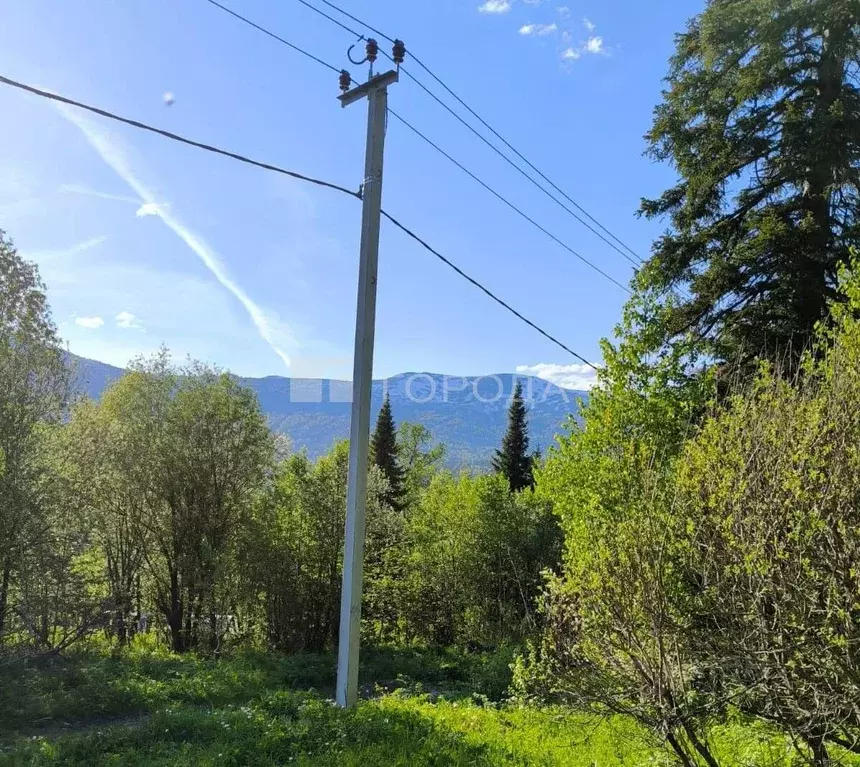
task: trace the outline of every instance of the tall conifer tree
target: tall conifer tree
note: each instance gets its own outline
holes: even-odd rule
[[[811,339],[816,322],[826,319],[828,300],[841,300],[837,290],[837,272],[860,242],[860,29],[858,0],[713,0],[679,37],[662,102],[648,137],[651,157],[671,163],[680,177],[660,198],[643,201],[642,212],[649,217],[668,218],[672,228],[657,241],[638,285],[658,296],[678,287],[660,333],[645,334],[658,343],[684,337],[689,329],[711,341],[710,356],[725,360],[796,356]]]
[[[515,388],[508,413],[508,424],[501,449],[496,451],[492,467],[507,478],[513,493],[534,485],[533,470],[533,457],[528,453],[529,445],[527,411],[523,397],[522,384],[518,382]]]
[[[386,392],[385,399],[378,415],[376,426],[371,438],[371,458],[374,464],[379,467],[389,483],[389,488],[385,496],[385,500],[392,508],[399,510],[403,508],[405,499],[404,478],[404,471],[399,462],[396,437],[396,428],[391,409],[390,398]]]

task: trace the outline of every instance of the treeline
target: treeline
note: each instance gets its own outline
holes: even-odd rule
[[[416,502],[399,510],[385,502],[388,485],[380,469],[371,468],[368,496],[364,581],[363,629],[367,640],[442,644],[495,643],[520,639],[534,628],[534,601],[541,585],[541,570],[557,563],[560,535],[549,505],[530,493],[512,494],[503,475],[453,477],[449,472],[435,472],[422,487]],[[250,537],[241,556],[248,569],[252,600],[249,613],[263,619],[270,645],[282,650],[321,649],[333,646],[338,631],[348,445],[342,442],[313,466],[303,454],[293,456],[278,469],[272,490],[263,497],[248,531]]]
[[[713,369],[689,379],[683,362],[670,358],[647,370],[623,354],[613,356],[586,410],[584,428],[564,437],[537,476],[538,497],[552,498],[566,535],[563,576],[550,578],[543,604],[546,622],[541,644],[520,664],[517,681],[524,693],[594,710],[630,715],[669,745],[683,765],[722,765],[714,744],[729,722],[755,725],[761,734],[782,733],[801,759],[820,766],[838,762],[849,752],[860,753],[860,415],[860,280],[856,268],[844,276],[844,302],[833,306],[833,325],[822,327],[815,342],[795,368],[766,362],[750,380],[739,375],[730,394],[720,396]],[[650,385],[634,389],[625,384],[633,376]]]
[[[349,446],[342,442],[314,463],[270,432],[253,392],[228,375],[199,364],[173,365],[166,350],[152,358],[139,360],[95,402],[76,398],[37,274],[4,239],[0,244],[6,281],[0,287],[3,305],[0,444],[4,458],[0,480],[0,556],[3,572],[0,596],[0,644],[28,644],[44,651],[61,649],[92,632],[102,632],[120,646],[142,630],[160,636],[174,651],[217,651],[240,642],[287,651],[333,649],[338,634]],[[397,430],[386,400],[374,433],[369,471],[363,630],[367,639],[381,642],[490,645],[519,640],[536,629],[535,600],[542,585],[542,570],[558,566],[561,536],[550,505],[529,490],[513,492],[510,485],[522,482],[522,465],[531,466],[520,391],[512,411],[520,475],[455,476],[439,468],[444,450],[421,425],[405,423]],[[514,465],[504,447],[497,460]]]
[[[678,181],[657,199],[643,201],[641,212],[671,224],[636,277],[615,343],[604,342],[600,382],[583,413],[584,424],[565,435],[537,473],[537,495],[552,500],[566,535],[563,573],[547,583],[542,641],[518,667],[521,693],[634,717],[686,767],[747,763],[743,738],[772,739],[775,764],[853,764],[860,752],[860,326],[860,83],[860,1],[812,0],[808,2],[712,0],[678,38],[664,95],[647,138],[652,157],[672,163]],[[734,753],[727,753],[726,739],[743,724]]]

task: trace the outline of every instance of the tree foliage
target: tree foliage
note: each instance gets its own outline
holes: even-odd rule
[[[499,474],[471,477],[464,475],[456,478],[445,471],[436,475],[418,505],[408,517],[406,532],[409,554],[405,611],[411,636],[442,644],[473,642],[495,643],[534,634],[536,628],[535,601],[542,587],[544,571],[558,567],[561,537],[551,506],[528,491],[512,495],[507,479]]]
[[[77,465],[78,491],[88,504],[95,519],[116,613],[116,631],[124,637],[141,569],[145,568],[154,606],[165,620],[173,650],[183,651],[202,644],[217,648],[224,614],[234,612],[236,574],[232,565],[237,536],[255,492],[260,488],[272,458],[273,443],[255,396],[228,376],[195,363],[176,370],[165,349],[152,359],[136,361],[131,371],[108,389],[99,405],[85,405],[76,411],[68,428],[73,462]]]
[[[240,558],[256,605],[262,612],[268,644],[281,650],[328,650],[335,644],[338,632],[349,453],[348,442],[340,442],[326,455],[313,464],[304,453],[294,454],[278,467],[271,485],[258,499],[253,515],[253,521],[244,538]],[[374,591],[380,559],[386,549],[383,543],[394,512],[386,504],[387,484],[380,471],[373,466],[368,477],[366,568],[366,593],[371,594],[365,618],[370,621],[377,619],[374,608],[385,609],[376,603],[380,598]]]
[[[0,453],[3,457],[4,470],[0,475],[0,643],[8,626],[7,620],[11,607],[10,598],[25,559],[36,555],[35,550],[41,546],[49,546],[46,475],[47,469],[47,439],[51,426],[59,422],[66,410],[70,392],[69,373],[45,297],[45,290],[35,265],[22,259],[0,229],[0,393]]]
[[[445,445],[441,443],[431,446],[433,438],[428,428],[421,424],[405,421],[400,424],[397,435],[398,457],[404,472],[404,487],[406,495],[406,505],[413,508],[418,501],[422,493],[429,485],[434,475],[439,471],[445,455]]]
[[[846,746],[860,753],[860,717],[855,704],[860,694],[860,618],[857,595],[860,590],[860,509],[857,502],[860,472],[856,446],[860,437],[860,321],[860,289],[853,280],[846,288],[847,304],[835,310],[836,329],[818,342],[824,346],[819,360],[808,354],[803,377],[786,378],[769,366],[762,369],[753,388],[735,395],[688,446],[678,472],[676,512],[687,519],[689,547],[678,566],[691,587],[683,606],[690,616],[690,642],[712,695],[730,695],[735,705],[748,714],[773,722],[805,743],[811,760],[818,765],[829,764],[829,750]]]
[[[652,157],[672,163],[681,178],[658,199],[643,201],[642,210],[649,217],[669,216],[673,229],[660,239],[640,278],[640,288],[662,294],[675,287],[676,299],[667,314],[664,340],[680,337],[690,330],[713,341],[712,352],[719,360],[754,360],[757,354],[777,358],[802,351],[811,339],[816,323],[827,317],[827,301],[838,297],[835,275],[860,237],[858,214],[860,184],[860,92],[857,81],[860,34],[857,0],[713,0],[679,37],[666,88],[648,137]]]
[[[627,305],[617,344],[603,343],[605,366],[581,413],[582,422],[571,421],[537,473],[536,495],[552,502],[564,532],[564,561],[561,576],[550,579],[543,607],[546,627],[531,681],[543,693],[598,712],[608,710],[631,716],[665,741],[684,764],[693,765],[710,754],[706,740],[711,719],[700,711],[696,697],[688,694],[694,686],[695,664],[678,641],[680,616],[669,596],[678,582],[673,565],[676,548],[683,545],[684,522],[671,510],[671,488],[674,466],[712,393],[712,375],[692,375],[689,363],[696,349],[681,344],[664,348],[658,357],[646,353],[651,339],[633,330],[653,327],[648,321],[663,309],[644,296]]]
[[[400,464],[397,440],[397,432],[391,408],[389,396],[387,392],[382,406],[379,412],[375,428],[370,438],[370,451],[372,463],[378,467],[388,482],[386,501],[393,509],[400,510],[404,504],[404,471]]]
[[[503,438],[501,448],[497,450],[492,462],[494,470],[506,477],[512,492],[532,487],[534,483],[533,472],[533,457],[529,452],[527,409],[524,401],[522,384],[517,382],[509,405],[507,430]]]
[[[122,468],[124,446],[121,426],[107,409],[84,399],[75,405],[69,422],[58,435],[58,449],[62,456],[56,469],[65,482],[67,496],[75,499],[82,509],[81,521],[89,533],[90,542],[103,561],[103,569],[107,582],[106,595],[111,615],[109,629],[122,645],[133,635],[135,616],[141,612],[141,580],[147,537],[138,534],[140,523],[147,511],[145,496]]]
[[[542,691],[576,704],[630,714],[666,741],[684,765],[717,764],[711,738],[714,728],[738,714],[782,731],[796,743],[801,757],[817,765],[829,765],[836,754],[858,749],[860,731],[855,704],[858,693],[857,529],[857,414],[860,403],[860,291],[853,276],[844,285],[844,301],[833,305],[833,330],[823,326],[817,344],[802,360],[802,374],[764,364],[755,382],[705,409],[709,386],[705,377],[686,377],[685,354],[639,368],[635,334],[607,354],[608,365],[584,413],[584,424],[562,440],[538,475],[538,493],[553,498],[566,533],[565,573],[550,582],[545,603],[547,627],[535,667]]]

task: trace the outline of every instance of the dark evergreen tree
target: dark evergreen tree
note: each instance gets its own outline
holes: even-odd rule
[[[791,358],[809,342],[815,324],[827,316],[827,300],[839,297],[835,291],[838,268],[848,262],[850,249],[860,243],[860,25],[859,0],[712,0],[678,37],[664,98],[648,137],[652,157],[673,163],[680,181],[656,200],[643,200],[641,211],[648,217],[669,217],[672,227],[655,245],[653,255],[639,277],[639,286],[657,297],[676,287],[676,303],[660,315],[665,324],[651,338],[654,345],[681,338],[690,331],[709,340],[706,352],[718,360],[742,360],[760,356]]]
[[[388,490],[384,497],[385,501],[394,509],[399,510],[403,508],[405,502],[404,471],[399,462],[396,437],[396,428],[391,409],[389,397],[387,393],[382,406],[379,412],[375,429],[371,437],[370,449],[372,462],[381,469],[389,484]]]
[[[522,394],[522,384],[517,382],[509,408],[507,430],[503,440],[501,449],[497,450],[492,462],[493,468],[507,478],[512,492],[519,491],[534,485],[533,470],[533,457],[528,453],[529,442],[526,406]]]

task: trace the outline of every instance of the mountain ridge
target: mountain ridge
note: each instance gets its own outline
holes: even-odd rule
[[[508,405],[516,382],[523,383],[528,406],[532,449],[546,451],[569,417],[578,415],[578,399],[587,399],[588,392],[563,388],[542,379],[514,373],[501,373],[478,376],[459,376],[415,371],[373,381],[371,400],[374,415],[381,405],[386,391],[390,396],[395,420],[421,423],[431,431],[434,441],[446,444],[446,463],[449,468],[486,469],[505,432]],[[348,438],[352,384],[343,380],[300,378],[270,375],[258,378],[235,376],[238,381],[254,391],[273,431],[289,435],[295,450],[305,449],[313,459],[326,452],[337,440]],[[106,388],[124,373],[124,369],[97,361],[69,354],[78,390],[96,400]]]

